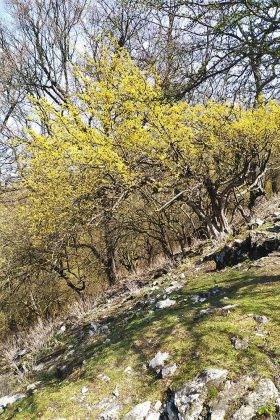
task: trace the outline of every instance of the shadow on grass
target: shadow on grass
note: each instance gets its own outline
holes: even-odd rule
[[[175,342],[181,340],[180,336],[176,336],[176,328],[180,327],[181,331],[186,333],[189,341],[184,348],[184,342],[179,350],[175,345],[175,354],[171,355],[180,359],[188,358],[188,367],[190,372],[203,368],[204,361],[200,360],[199,353],[204,346],[205,334],[213,334],[213,341],[219,335],[228,335],[227,326],[220,325],[219,329],[211,331],[211,325],[205,329],[201,328],[213,315],[205,317],[196,317],[200,310],[206,307],[219,308],[226,305],[224,297],[228,297],[230,302],[240,303],[240,312],[248,310],[248,305],[242,306],[242,301],[252,299],[252,307],[258,307],[258,300],[262,301],[260,307],[264,308],[269,305],[269,315],[274,308],[280,310],[279,305],[273,308],[273,303],[269,300],[280,292],[280,276],[258,276],[248,273],[240,275],[232,272],[224,273],[218,272],[213,279],[210,287],[199,288],[199,286],[173,293],[171,297],[177,300],[176,306],[160,310],[154,310],[154,305],[147,306],[146,302],[135,302],[129,310],[124,310],[114,317],[110,317],[109,328],[111,332],[108,337],[111,341],[106,343],[104,337],[97,342],[91,343],[89,339],[76,337],[75,353],[68,357],[67,366],[63,375],[58,377],[57,372],[50,374],[40,374],[38,379],[54,387],[59,386],[64,381],[72,377],[74,371],[80,369],[79,379],[93,379],[109,365],[110,360],[114,359],[114,366],[122,366],[129,354],[133,354],[137,360],[139,366],[146,365],[159,349],[163,349],[171,339]],[[221,291],[218,295],[210,297],[203,305],[195,305],[191,303],[190,295],[194,293],[205,292],[211,288],[215,280],[219,281]],[[230,344],[225,348],[215,348],[213,356],[217,355],[217,360],[221,360],[224,354],[226,358],[232,346]],[[233,355],[237,359],[243,357],[252,357],[249,361],[250,367],[255,365],[254,355],[245,350]],[[151,384],[156,380],[155,375],[151,372],[147,372],[145,378]],[[270,286],[275,284],[279,281],[279,287],[274,290],[269,287],[267,291],[261,289],[264,285]],[[90,362],[90,367],[84,368],[84,362]],[[225,322],[225,318],[221,318],[221,322]]]

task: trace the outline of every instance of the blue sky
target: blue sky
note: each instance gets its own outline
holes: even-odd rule
[[[7,5],[5,4],[5,0],[0,0],[0,18],[2,19],[6,17],[7,16],[6,11],[7,9]]]

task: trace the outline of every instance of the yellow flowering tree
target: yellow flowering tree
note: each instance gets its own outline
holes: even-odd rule
[[[135,65],[125,50],[120,50],[112,54],[105,50],[97,60],[89,60],[86,67],[76,71],[77,91],[58,109],[47,101],[41,100],[33,102],[36,109],[32,124],[44,122],[44,130],[40,131],[33,129],[29,130],[30,143],[28,147],[23,178],[24,187],[29,193],[24,206],[36,239],[33,246],[43,249],[55,257],[47,263],[61,276],[69,281],[69,264],[65,259],[66,249],[72,248],[90,251],[93,257],[101,263],[110,284],[116,281],[116,250],[118,242],[123,233],[117,230],[117,211],[120,206],[125,206],[125,201],[129,195],[143,186],[154,182],[155,172],[159,171],[165,148],[171,136],[185,141],[186,151],[191,132],[185,123],[185,103],[169,104],[163,102],[159,80],[153,75],[148,75]],[[84,281],[79,280],[77,288],[84,289]],[[72,269],[72,276],[77,273],[77,269]],[[57,244],[54,253],[53,244]]]
[[[127,229],[133,229],[126,221],[126,213],[133,212],[133,199],[140,196],[147,209],[145,216],[158,223],[159,218],[153,216],[153,212],[166,210],[176,200],[181,199],[196,216],[209,236],[220,237],[231,232],[230,218],[244,197],[263,177],[267,169],[270,156],[274,153],[279,142],[279,106],[275,101],[251,110],[214,103],[192,106],[184,102],[168,103],[163,98],[160,81],[156,75],[145,72],[138,68],[124,49],[119,49],[113,53],[105,49],[97,59],[89,60],[84,68],[76,70],[76,90],[60,108],[44,100],[34,101],[35,112],[28,135],[30,140],[23,163],[22,184],[28,196],[19,204],[19,211],[28,222],[32,254],[39,265],[61,277],[75,290],[82,291],[85,286],[85,267],[90,260],[95,260],[106,274],[110,286],[115,283],[117,275],[116,264],[119,243],[127,245]],[[173,255],[169,251],[172,238],[166,243],[163,221],[169,218],[162,217],[159,224],[160,234],[154,235],[161,240],[166,253]],[[145,236],[152,225],[145,220]],[[41,126],[41,130],[34,129],[36,122]],[[171,189],[175,192],[175,197],[169,196]]]
[[[181,141],[171,140],[165,151],[165,159],[167,167],[173,175],[178,193],[174,198],[179,198],[189,205],[196,214],[210,236],[217,238],[231,233],[231,227],[228,216],[232,217],[235,210],[239,208],[246,194],[254,192],[262,185],[266,173],[269,168],[270,158],[279,152],[280,136],[280,105],[276,102],[272,101],[255,108],[246,110],[239,106],[233,107],[222,104],[210,102],[205,105],[188,106],[186,110],[186,123],[191,131],[192,156],[185,148],[185,138]],[[163,208],[172,203],[171,199]]]

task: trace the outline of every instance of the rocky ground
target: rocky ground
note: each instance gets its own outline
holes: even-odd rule
[[[251,224],[250,229],[231,242],[203,256],[194,256],[183,261],[180,266],[145,284],[140,283],[131,290],[125,287],[100,300],[85,313],[70,316],[61,323],[52,326],[40,344],[17,348],[11,355],[6,348],[2,353],[0,382],[2,419],[129,419],[133,420],[180,419],[209,419],[213,420],[232,419],[237,420],[279,418],[280,400],[280,253],[280,213],[272,212],[263,220],[257,219]]]

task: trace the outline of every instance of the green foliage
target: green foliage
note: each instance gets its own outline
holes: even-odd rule
[[[263,406],[259,408],[257,413],[259,417],[273,417],[275,415],[276,411],[275,406],[273,405],[268,405],[270,404]]]
[[[214,399],[218,394],[219,391],[218,390],[216,387],[212,386],[213,387],[210,387],[208,391],[208,395],[210,399]]]

